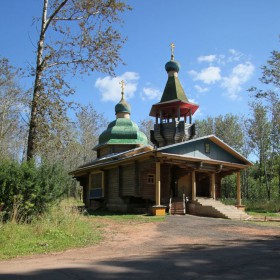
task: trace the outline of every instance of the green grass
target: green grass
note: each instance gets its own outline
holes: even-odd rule
[[[102,230],[106,225],[106,221],[111,220],[121,223],[129,224],[153,222],[157,222],[164,221],[164,217],[158,217],[143,215],[126,215],[118,213],[100,212],[96,212],[85,215],[81,214],[77,209],[78,204],[72,200],[64,202],[58,206],[54,207],[47,213],[35,221],[29,223],[18,224],[11,222],[0,224],[0,260],[9,259],[20,256],[25,256],[34,254],[38,254],[61,251],[71,248],[84,247],[96,244],[102,240]]]
[[[85,217],[68,207],[56,207],[39,219],[29,224],[18,224],[10,222],[4,224],[0,224],[0,229],[1,233],[0,238],[0,259],[7,259],[19,256],[60,251],[70,248],[87,246],[99,242],[102,238],[101,232],[102,224],[97,222],[91,221],[89,217]]]
[[[247,213],[254,218],[258,218],[255,220],[249,220],[245,222],[247,223],[254,224],[266,227],[280,227],[280,222],[276,221],[269,221],[269,219],[280,219],[280,213],[263,212],[259,212],[249,211]],[[266,216],[266,221],[265,219]]]
[[[271,217],[280,218],[280,214],[279,213],[263,212],[248,211],[247,213],[252,216],[263,217],[264,219],[265,215],[267,217]]]

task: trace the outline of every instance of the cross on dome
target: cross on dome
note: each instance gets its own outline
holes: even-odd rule
[[[171,60],[174,60],[174,52],[175,44],[173,43],[170,44],[171,50]]]
[[[122,92],[121,90],[122,98],[123,100],[124,94],[124,88],[126,84],[124,80],[122,80],[118,83],[122,86],[121,87]]]

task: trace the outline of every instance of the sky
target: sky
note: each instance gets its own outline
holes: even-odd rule
[[[166,62],[170,60],[170,44],[175,43],[174,56],[181,66],[179,74],[179,79],[189,100],[201,106],[193,118],[200,119],[210,116],[224,115],[228,113],[248,116],[249,112],[248,102],[250,98],[247,90],[252,86],[263,87],[259,82],[261,75],[260,67],[266,64],[272,50],[279,50],[280,20],[280,0],[176,0],[172,1],[162,0],[130,0],[126,2],[131,5],[133,10],[122,15],[124,22],[121,33],[128,38],[121,52],[121,56],[127,65],[120,65],[114,70],[117,76],[113,77],[96,72],[84,77],[72,77],[71,83],[77,91],[72,100],[85,104],[92,103],[97,111],[104,114],[109,121],[115,119],[114,107],[121,97],[121,87],[119,83],[122,79],[126,82],[125,91],[125,97],[132,107],[131,117],[136,123],[148,117],[152,104],[159,102],[167,80],[167,74],[164,67]],[[39,35],[33,22],[33,17],[41,15],[42,0],[1,0],[0,5],[0,56],[8,58],[12,65],[23,68],[34,64],[35,58],[35,46]],[[28,87],[32,86],[32,81],[28,80],[24,86]]]

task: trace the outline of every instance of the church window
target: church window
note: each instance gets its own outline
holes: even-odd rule
[[[205,143],[205,153],[209,154],[210,152],[210,144],[209,143]]]
[[[91,175],[90,190],[90,197],[93,198],[100,198],[104,196],[103,194],[104,184],[104,174],[101,170],[101,172],[92,173]]]
[[[150,184],[154,184],[155,182],[155,175],[153,174],[148,174],[147,177],[147,183]]]

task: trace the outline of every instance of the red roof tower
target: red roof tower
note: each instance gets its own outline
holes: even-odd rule
[[[164,65],[168,75],[168,79],[162,96],[160,102],[153,105],[150,112],[150,116],[156,117],[156,123],[154,126],[154,130],[151,131],[151,140],[156,146],[160,147],[185,141],[193,138],[195,134],[195,128],[193,123],[192,125],[192,117],[198,108],[198,105],[189,101],[184,91],[178,78],[178,73],[180,69],[180,64],[174,60],[174,44],[171,44],[171,60]]]

